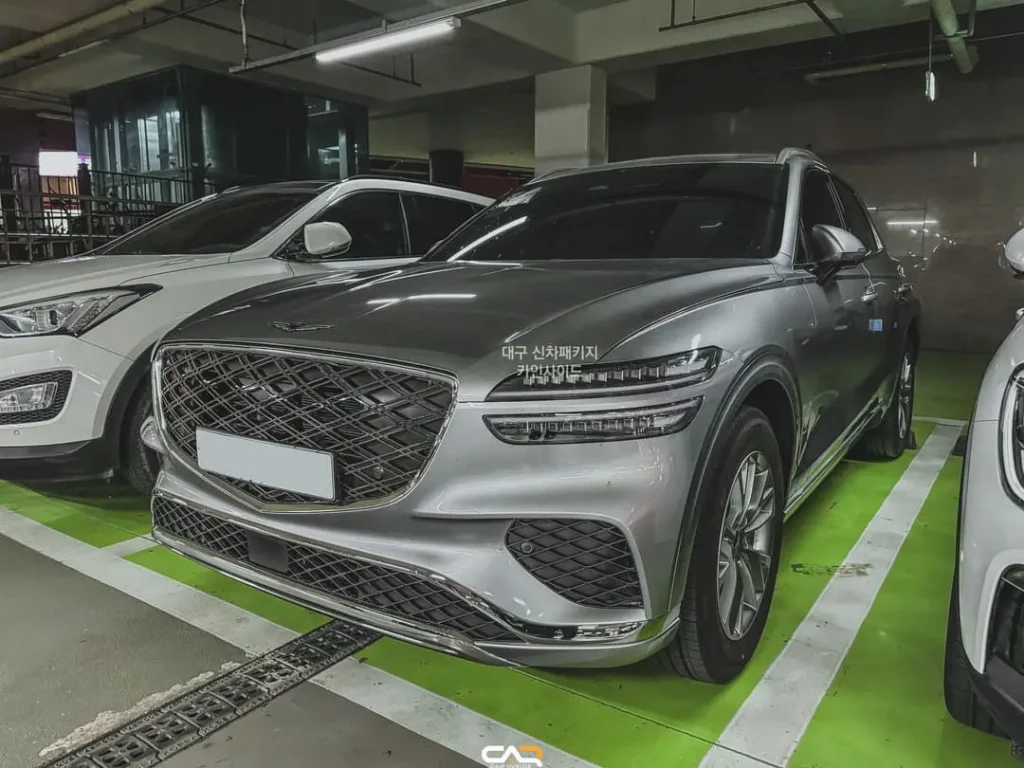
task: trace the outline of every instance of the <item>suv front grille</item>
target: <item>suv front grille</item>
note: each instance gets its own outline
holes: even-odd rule
[[[197,460],[196,428],[328,453],[334,457],[337,497],[332,501],[341,505],[384,498],[411,487],[434,450],[454,398],[454,385],[447,380],[364,364],[241,350],[170,347],[161,352],[160,406],[169,439],[192,461]],[[325,503],[323,499],[221,476],[221,480],[261,502],[271,504]]]
[[[521,519],[513,522],[506,534],[506,545],[513,556],[524,569],[559,595],[579,605],[608,608],[643,607],[639,576],[630,546],[619,528],[610,523],[584,519]]]
[[[474,640],[494,642],[519,642],[517,637],[443,585],[400,570],[305,545],[282,542],[287,552],[286,571],[278,572],[251,561],[249,550],[250,533],[244,528],[158,495],[152,498],[153,527],[220,556],[296,583],[338,599],[428,627],[456,631]]]

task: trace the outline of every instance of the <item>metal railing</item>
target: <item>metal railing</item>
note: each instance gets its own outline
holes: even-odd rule
[[[190,178],[150,176],[90,170],[82,166],[76,176],[41,176],[37,167],[9,163],[0,158],[0,264],[24,263],[64,257],[87,252],[195,198],[194,186]],[[213,185],[205,184],[204,194],[214,191]]]

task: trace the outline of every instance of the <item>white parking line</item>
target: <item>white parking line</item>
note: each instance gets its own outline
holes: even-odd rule
[[[107,552],[123,558],[131,555],[143,550],[151,548],[157,545],[156,541],[147,536],[139,536],[112,544],[102,548]]]
[[[956,443],[961,427],[940,424],[926,441],[847,556],[844,564],[870,564],[865,575],[852,578],[836,574],[830,581],[793,636],[753,690],[701,764],[701,768],[764,768],[764,763],[784,767],[792,755],[851,646],[936,479]]]
[[[215,597],[123,559],[109,549],[99,549],[0,507],[0,534],[97,581],[187,623],[253,655],[265,653],[295,637],[296,633]],[[482,764],[481,750],[484,746],[541,743],[533,737],[350,657],[310,681],[431,741]],[[597,768],[592,764],[561,750],[544,746],[545,763],[561,768]]]
[[[966,426],[968,422],[963,420],[949,419],[936,417],[920,416],[915,414],[912,418],[916,421],[926,422],[931,423],[949,426],[956,426],[961,427]]]

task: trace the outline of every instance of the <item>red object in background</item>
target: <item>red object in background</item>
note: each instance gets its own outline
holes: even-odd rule
[[[490,174],[472,170],[468,170],[463,174],[461,186],[464,190],[494,198],[498,198],[525,182],[526,178]]]

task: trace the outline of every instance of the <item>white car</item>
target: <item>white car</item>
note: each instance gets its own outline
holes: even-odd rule
[[[1017,310],[1018,323],[998,349],[986,370],[968,429],[960,493],[957,556],[947,632],[944,684],[946,709],[957,721],[989,733],[1011,737],[1013,756],[1024,759],[1024,310]],[[1005,246],[1006,261],[1018,278],[1024,277],[1024,230],[1019,231]]]
[[[395,268],[415,260],[493,200],[455,189],[401,180],[357,177],[337,182],[288,182],[231,190],[188,204],[88,254],[57,261],[5,268],[0,274],[0,476],[72,474],[93,475],[121,469],[135,488],[147,493],[155,477],[157,459],[140,441],[140,427],[150,408],[148,369],[151,346],[185,317],[218,300],[257,285],[304,275]]]

